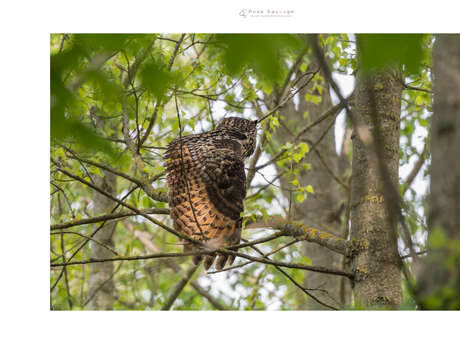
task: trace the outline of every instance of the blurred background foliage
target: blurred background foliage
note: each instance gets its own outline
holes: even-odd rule
[[[94,184],[106,174],[105,166],[147,183],[158,193],[167,191],[161,157],[168,142],[179,136],[175,99],[177,97],[184,135],[210,130],[225,116],[239,114],[252,119],[257,118],[253,102],[269,96],[293,76],[288,73],[301,53],[310,49],[303,36],[283,34],[52,34],[50,38],[51,96],[51,225],[92,218],[101,214],[95,213],[94,191],[83,183],[61,172],[62,167],[75,176]],[[427,144],[431,110],[431,94],[418,89],[430,90],[432,85],[431,62],[432,35],[355,35],[338,34],[319,36],[334,75],[354,77],[358,59],[365,70],[391,63],[401,64],[405,72],[401,130],[401,170],[411,168],[420,156],[429,157],[422,145]],[[253,263],[240,268],[215,274],[205,274],[201,269],[195,273],[195,281],[225,309],[298,309],[299,290],[274,267]],[[189,258],[175,258],[173,263],[163,259],[124,261],[114,262],[113,309],[161,309],[172,289],[191,265]],[[119,218],[113,237],[113,250],[120,255],[134,256],[162,252],[181,252],[177,239],[139,216]],[[72,265],[64,269],[51,268],[51,309],[88,309],[94,295],[90,294],[91,271],[89,265]],[[278,187],[268,182],[264,174],[274,174],[270,164],[257,175],[248,191],[245,206],[245,216],[287,215],[289,205]],[[279,166],[288,170],[295,193],[292,201],[301,203],[317,191],[312,185],[300,185],[296,176],[302,168],[308,173],[309,167],[303,160],[309,151],[308,143],[274,142],[263,146],[263,163],[284,149]],[[67,228],[79,235],[51,229],[51,262],[78,261],[90,258],[92,242],[82,245],[101,222]],[[426,232],[425,192],[401,181],[400,188],[405,200],[404,204],[416,243],[423,251]],[[128,178],[117,177],[114,195],[141,210],[164,209],[167,203],[149,196],[145,190]],[[188,284],[173,305],[173,309],[216,309],[216,305]],[[308,257],[302,255],[298,243],[290,245],[271,256],[275,260],[311,264]],[[283,117],[281,112],[263,123],[262,130],[269,138],[281,126],[277,119]],[[319,75],[312,81],[317,84],[316,91],[306,97],[309,102],[318,103],[326,89]],[[262,245],[264,253],[291,243],[291,238],[280,238]],[[292,269],[288,272],[294,280],[303,281],[309,273],[305,271]],[[259,238],[265,231],[246,229],[243,238]],[[305,72],[312,64],[307,54],[300,62],[300,71]],[[168,215],[152,215],[166,224],[172,225]],[[405,288],[405,304],[408,309],[414,305]],[[361,55],[357,57],[356,44],[361,47]],[[347,122],[335,123],[344,130]],[[251,249],[243,249],[247,254],[255,254]]]

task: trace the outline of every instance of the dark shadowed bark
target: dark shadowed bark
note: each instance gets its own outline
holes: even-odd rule
[[[353,248],[352,267],[355,274],[354,296],[357,303],[366,307],[381,306],[397,307],[402,302],[401,275],[397,245],[396,224],[396,214],[389,214],[390,201],[384,197],[386,185],[382,176],[382,165],[386,166],[392,185],[398,185],[399,145],[400,118],[402,85],[399,73],[394,69],[389,69],[385,71],[375,71],[365,76],[358,72],[353,114],[355,121],[355,127],[353,135],[353,148],[351,206],[351,237]],[[373,132],[374,119],[378,119],[381,136],[381,148],[383,164],[379,165]]]
[[[418,287],[421,306],[426,309],[460,309],[460,160],[460,35],[437,35],[433,51],[434,73],[434,88],[433,117],[431,131],[431,151],[432,155],[431,170],[429,227],[428,256],[424,263],[420,274]]]

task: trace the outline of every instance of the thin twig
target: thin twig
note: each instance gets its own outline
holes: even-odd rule
[[[408,84],[403,83],[403,85],[406,89],[410,90],[419,91],[431,94],[433,94],[433,91],[426,89],[418,87],[408,85]]]
[[[80,236],[96,243],[101,246],[110,251],[117,256],[120,255],[114,249],[107,245],[91,237],[78,232],[66,231],[61,231],[57,232],[54,232],[49,235],[61,235],[61,237],[65,234],[71,234]]]
[[[142,212],[136,208],[120,200],[103,190],[97,186],[87,181],[82,178],[71,173],[59,167],[58,168],[61,172],[69,177],[79,181],[95,190],[112,200],[133,211],[139,215],[147,219],[151,222],[171,233],[183,239],[195,244],[202,246],[201,242],[173,229],[148,215]]]
[[[294,92],[288,96],[281,102],[267,113],[265,116],[258,120],[258,124],[264,120],[275,113],[277,110],[283,106],[305,87],[309,84],[314,77],[319,71],[319,69],[316,71],[311,73],[314,74],[302,85]]]
[[[301,285],[293,278],[291,276],[278,266],[274,266],[277,270],[290,280],[292,283],[315,301],[321,305],[327,308],[333,309],[334,310],[338,310],[338,309],[323,302],[313,295],[312,294],[309,290]],[[264,255],[262,251],[261,251],[256,247],[251,246],[253,249],[264,257]]]
[[[427,144],[425,144],[423,150],[420,154],[418,159],[414,165],[412,170],[408,176],[403,186],[403,196],[409,188],[425,162],[428,149]]]
[[[51,225],[50,228],[51,231],[57,230],[83,225],[121,218],[131,216],[137,216],[138,214],[134,212],[120,212],[116,213],[111,213],[104,215],[83,219],[71,221],[64,223]],[[159,208],[152,208],[148,209],[140,209],[141,212],[148,214],[168,214],[170,213],[169,209]]]
[[[86,239],[85,240],[69,258],[67,261],[67,263],[71,261],[77,254],[89,241],[90,240]],[[55,282],[53,284],[50,289],[51,294],[59,282],[63,275],[64,269],[61,269],[60,273],[57,278]],[[94,237],[103,226],[105,225],[106,221],[105,221],[100,225],[91,233],[90,237]],[[139,187],[137,186],[133,188],[122,198],[122,200],[126,198]],[[117,203],[111,212],[115,212],[116,210],[120,205],[120,203]]]
[[[158,111],[162,104],[162,99],[158,99],[155,105],[155,107],[152,115],[150,119],[148,127],[140,141],[139,144],[142,145],[144,144],[151,132],[154,126],[156,119]],[[177,56],[180,46],[182,43],[185,36],[183,33],[178,41],[174,41],[176,44],[174,51],[168,63],[168,68],[166,69],[170,72],[173,65],[174,61]]]
[[[161,253],[160,249],[153,243],[150,232],[135,230],[133,224],[126,220],[124,220],[123,223],[144,246],[149,251],[153,253]],[[209,303],[219,310],[227,310],[228,308],[222,304],[206,290],[200,286],[200,285],[197,281],[191,280],[190,284],[196,291],[199,294],[209,301]],[[172,259],[164,259],[165,263],[176,273],[182,272],[182,267]]]
[[[268,257],[284,249],[285,248],[290,246],[302,240],[296,238],[286,244],[282,245],[279,247],[263,255],[263,257]],[[206,272],[209,274],[213,274],[231,270],[237,269],[253,263],[252,261],[247,261],[245,262],[237,265],[233,265],[226,268],[220,270],[210,271]]]

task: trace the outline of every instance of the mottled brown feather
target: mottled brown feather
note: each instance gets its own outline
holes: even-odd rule
[[[219,125],[220,129],[201,134],[189,135],[175,140],[170,143],[164,157],[166,161],[165,165],[169,190],[169,204],[171,211],[171,216],[176,230],[204,243],[208,247],[213,249],[238,244],[241,238],[241,214],[246,193],[246,178],[244,170],[244,159],[254,152],[256,128],[255,122],[237,118],[229,118]],[[229,257],[219,254],[215,268],[222,269],[227,261],[233,262],[235,256]],[[206,269],[210,268],[215,258],[214,254],[206,257],[204,264]],[[184,252],[192,251],[196,248],[188,243],[184,243]],[[193,260],[197,265],[201,261],[201,257],[195,256]]]

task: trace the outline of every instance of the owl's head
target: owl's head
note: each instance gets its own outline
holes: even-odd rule
[[[256,146],[257,130],[257,120],[253,121],[238,117],[227,117],[222,120],[219,124],[216,129],[219,130],[230,130],[238,135],[236,138],[239,141],[243,148],[243,157],[246,158],[253,154]]]

